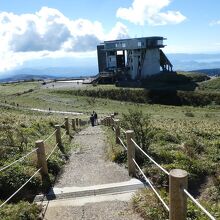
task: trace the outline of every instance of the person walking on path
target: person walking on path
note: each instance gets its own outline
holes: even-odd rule
[[[94,112],[93,116],[94,114],[94,121],[95,125],[98,125],[98,117],[96,112]]]

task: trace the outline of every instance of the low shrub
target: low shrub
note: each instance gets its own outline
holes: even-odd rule
[[[0,210],[0,212],[1,220],[38,220],[42,219],[40,216],[42,209],[42,207],[37,205],[38,204],[31,204],[27,202],[23,202],[23,201],[16,204],[5,204]],[[1,205],[1,200],[0,203]]]
[[[164,208],[161,203],[157,198],[155,194],[149,189],[143,189],[145,190],[141,190],[138,192],[133,196],[132,201],[133,209],[138,213],[145,219],[150,220],[161,220],[168,219],[169,217],[168,213]]]

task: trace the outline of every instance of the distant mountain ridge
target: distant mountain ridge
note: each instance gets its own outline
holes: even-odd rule
[[[37,69],[31,68],[25,68],[12,71],[11,71],[6,74],[0,76],[0,81],[3,82],[14,81],[25,80],[29,80],[33,79],[37,80],[42,79],[47,79],[66,78],[75,78],[85,76],[89,76],[96,75],[97,73],[95,69],[96,68],[88,67],[51,67],[49,68],[35,68]]]
[[[216,68],[214,69],[202,69],[190,71],[191,72],[198,72],[203,73],[209,76],[220,76],[220,68]]]

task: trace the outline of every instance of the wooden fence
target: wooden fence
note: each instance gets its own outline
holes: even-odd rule
[[[145,152],[142,149],[134,140],[134,130],[126,130],[120,127],[120,120],[114,118],[114,113],[109,116],[105,117],[100,120],[102,125],[111,127],[115,133],[115,143],[123,146],[125,151],[127,151],[127,160],[128,172],[130,176],[135,177],[137,176],[137,171],[139,171],[144,178],[149,187],[152,189],[164,207],[169,213],[169,220],[187,220],[187,198],[190,198],[206,215],[210,220],[214,220],[216,219],[187,191],[188,185],[188,172],[184,170],[180,169],[174,169],[169,172],[161,166],[150,156]],[[150,180],[144,173],[138,164],[136,160],[135,152],[140,152],[149,160],[156,165],[158,169],[165,173],[169,179],[169,205],[166,204],[164,200],[157,191]],[[126,144],[123,141],[121,137],[121,133],[125,134]]]
[[[35,149],[8,165],[4,166],[5,167],[0,168],[0,172],[1,172],[5,171],[11,167],[13,167],[13,165],[25,160],[27,158],[34,153],[38,154],[37,155],[37,163],[36,172],[18,189],[0,205],[0,208],[6,204],[8,202],[21,190],[30,182],[33,177],[37,175],[37,173],[40,173],[43,179],[48,176],[48,161],[51,156],[55,151],[58,147],[61,152],[63,152],[64,148],[62,141],[65,135],[66,136],[67,135],[71,137],[71,130],[76,131],[80,130],[81,126],[85,124],[81,119],[77,118],[72,119],[71,124],[68,117],[66,117],[64,123],[61,125],[55,125],[55,131],[51,134],[44,140],[37,140],[35,143]],[[55,137],[56,144],[48,155],[46,155],[45,150],[45,144],[48,140],[52,138],[54,135]],[[64,131],[62,135],[61,133],[61,127],[63,127],[63,125],[65,130]]]

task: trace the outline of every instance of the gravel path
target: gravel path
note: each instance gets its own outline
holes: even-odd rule
[[[74,137],[74,142],[78,144],[79,148],[72,152],[69,163],[65,166],[63,174],[60,177],[54,187],[80,186],[88,186],[102,184],[117,182],[121,182],[129,180],[128,171],[123,167],[115,163],[106,160],[105,155],[105,150],[106,146],[105,141],[105,137],[103,131],[99,125],[94,127],[89,127],[82,131]]]
[[[63,174],[59,178],[54,187],[80,186],[89,186],[117,182],[121,182],[129,180],[128,172],[125,168],[105,159],[106,140],[103,131],[99,125],[95,127],[88,127],[75,136],[73,141],[80,146],[72,152],[69,163],[65,166]],[[49,202],[48,207],[45,211],[44,219],[47,220],[120,220],[142,220],[142,218],[132,210],[131,204],[124,194],[117,194],[108,196],[106,195],[95,196],[93,199],[98,197],[99,202],[92,201],[91,197],[80,198],[76,201],[76,204],[72,204],[70,200],[62,201],[57,200],[54,205],[53,201]],[[104,201],[100,201],[101,197],[105,197]],[[80,201],[86,202],[80,205]]]
[[[143,220],[138,214],[134,213],[133,212],[128,202],[120,201],[116,201],[112,202],[92,203],[89,203],[83,206],[69,207],[58,207],[50,208],[48,212],[46,214],[44,219],[46,220],[50,220],[54,219],[59,220]],[[65,213],[64,211],[65,208]]]

